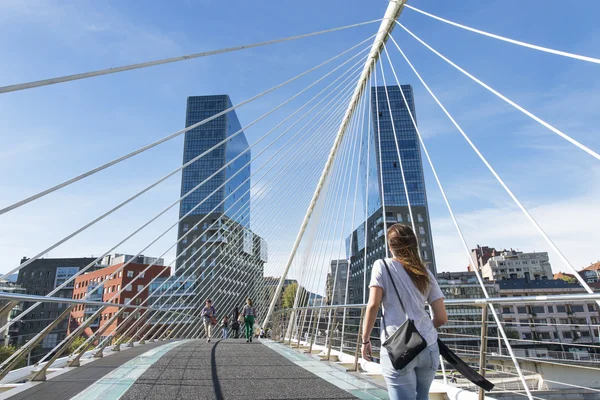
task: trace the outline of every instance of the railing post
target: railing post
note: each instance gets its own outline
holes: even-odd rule
[[[298,323],[297,338],[297,347],[299,348],[300,346],[302,331],[305,318],[308,311],[308,309],[307,309],[305,310],[304,311],[304,320],[302,317],[302,311],[299,315],[299,320],[303,320],[302,321],[299,325]]]
[[[291,346],[294,328],[295,326],[295,319],[298,313],[296,311],[292,310],[290,313],[289,319],[288,326],[286,329],[286,333],[284,335],[284,339],[286,334],[289,332],[289,338],[288,345]],[[284,340],[284,345],[285,343],[285,339]]]
[[[313,343],[314,343],[317,331],[318,331],[318,326],[315,325],[315,333],[312,335],[310,335],[310,329],[309,332],[310,337],[308,353],[312,354]],[[317,314],[314,309],[313,311],[312,309],[312,320],[314,321]],[[317,324],[318,324],[318,320],[314,323]]]
[[[28,353],[32,352],[37,345],[52,331],[66,318],[69,316],[71,311],[74,307],[74,305],[70,305],[52,322],[38,334],[31,339],[21,348],[2,363],[2,368],[0,371],[0,379],[4,378]]]
[[[488,307],[487,305],[482,308],[481,338],[480,355],[479,362],[480,366],[479,368],[479,372],[481,376],[485,377],[486,373],[486,367],[487,359],[486,361],[487,345],[488,316]],[[485,393],[483,388],[479,388],[479,400],[485,400]],[[493,307],[492,303],[489,305]]]
[[[358,365],[359,355],[361,347],[362,341],[362,328],[364,317],[365,312],[365,308],[361,308],[360,319],[358,329],[356,347],[355,352],[355,356],[353,368],[353,371],[358,371]]]
[[[330,328],[328,333],[328,337],[326,345],[327,347],[327,356],[326,360],[329,361],[330,359],[332,346],[331,341],[332,343],[332,333],[334,328],[335,328],[337,312],[337,308],[333,308],[333,320],[331,324],[330,323]]]
[[[285,322],[285,314],[287,313],[281,312],[280,323],[278,328],[279,340],[280,342],[284,343],[285,341],[285,336],[284,327],[283,329]]]

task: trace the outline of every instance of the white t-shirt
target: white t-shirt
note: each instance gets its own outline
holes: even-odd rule
[[[382,260],[377,260],[373,265],[369,287],[383,287],[382,307],[385,318],[386,337],[381,331],[381,341],[384,341],[399,328],[406,319],[406,315],[413,320],[417,329],[426,341],[428,346],[436,344],[438,335],[431,319],[424,309],[426,301],[430,304],[434,301],[444,297],[433,274],[429,271],[431,283],[425,294],[421,293],[414,284],[400,262],[390,259],[386,259],[392,277],[406,310],[403,309],[394,289]]]

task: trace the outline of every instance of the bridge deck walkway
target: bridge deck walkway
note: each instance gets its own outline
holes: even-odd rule
[[[186,340],[177,342],[153,343],[137,347],[118,354],[113,354],[38,384],[9,398],[13,400],[68,400],[120,399],[125,400],[159,399],[163,400],[216,399],[356,399],[355,393],[341,388],[318,376],[282,352],[273,350],[273,342],[263,344],[258,341],[247,343],[243,340],[213,340],[210,344],[200,340]],[[296,353],[300,357],[310,357]],[[363,398],[382,398],[373,396]]]

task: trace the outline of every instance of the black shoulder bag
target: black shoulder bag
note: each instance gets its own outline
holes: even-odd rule
[[[394,333],[385,340],[382,346],[386,348],[392,364],[396,370],[400,370],[407,366],[422,351],[427,347],[427,343],[416,328],[414,321],[408,318],[408,314],[406,314],[406,320]],[[402,307],[406,311],[386,261],[382,259],[386,269],[387,273]],[[382,311],[382,318],[384,333],[387,336],[384,313]]]

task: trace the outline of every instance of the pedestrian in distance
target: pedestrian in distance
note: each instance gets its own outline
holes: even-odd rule
[[[238,319],[238,323],[240,327],[241,330],[242,328],[241,336],[245,336],[245,319],[241,312],[240,313]]]
[[[252,342],[253,331],[253,327],[256,315],[255,309],[253,305],[252,299],[248,298],[242,310],[242,314],[244,318],[246,342]]]
[[[223,339],[227,339],[228,337],[228,333],[229,317],[226,315],[225,315],[222,320],[222,329]]]
[[[239,330],[241,325],[239,321],[240,315],[239,309],[238,306],[235,306],[231,314],[231,329],[233,332],[233,338],[237,339],[239,334]]]
[[[210,342],[212,334],[212,326],[217,323],[216,316],[216,310],[212,305],[212,301],[208,298],[205,303],[205,307],[203,309],[201,314],[202,316],[205,332],[207,339],[207,343]]]

